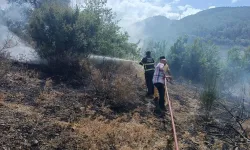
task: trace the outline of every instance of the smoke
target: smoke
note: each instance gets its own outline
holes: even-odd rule
[[[0,47],[2,47],[8,43],[6,48],[5,51],[8,52],[11,58],[11,59],[23,62],[36,63],[38,63],[40,60],[37,54],[33,48],[31,48],[31,46],[25,44],[25,42],[23,41],[18,37],[10,31],[9,31],[8,27],[4,25],[0,25]]]
[[[9,28],[13,28],[17,26],[18,24],[19,30],[23,30],[24,26],[27,24],[28,20],[28,11],[32,9],[32,7],[27,3],[21,4],[23,5],[17,4],[7,5],[4,10],[1,11],[0,22],[0,48],[1,48],[5,45],[6,47],[6,42],[8,43],[6,49],[5,47],[5,51],[9,53],[11,58],[11,59],[23,62],[36,63],[38,63],[40,60],[37,54],[34,49],[19,38],[19,37],[9,30]]]
[[[4,16],[7,20],[19,22],[26,22],[28,18],[28,17],[26,13],[28,11],[33,8],[31,6],[31,5],[27,3],[19,4],[13,3],[15,4],[10,5],[5,9],[5,13]]]
[[[250,101],[250,79],[249,72],[247,71],[241,71],[239,74],[238,72],[239,76],[237,76],[237,81],[233,84],[228,87],[228,91],[231,95],[239,98],[240,99],[245,99]]]

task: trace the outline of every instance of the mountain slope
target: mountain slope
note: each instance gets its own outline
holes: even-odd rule
[[[38,68],[34,69],[21,67],[17,65],[10,70],[4,81],[5,84],[0,84],[0,133],[0,144],[3,149],[70,149],[74,150],[81,149],[119,149],[123,150],[138,149],[144,149],[146,150],[157,149],[161,150],[173,148],[173,143],[171,125],[169,113],[165,114],[155,113],[155,108],[150,99],[144,99],[145,90],[141,87],[144,82],[140,84],[136,84],[139,89],[140,102],[134,110],[129,104],[129,110],[122,112],[118,112],[114,110],[108,105],[104,104],[98,94],[85,89],[76,89],[69,87],[63,83],[59,84],[46,77],[45,72],[41,72]],[[198,111],[199,107],[199,102],[197,93],[194,88],[189,86],[176,84],[177,85],[169,85],[169,89],[170,99],[172,100],[180,148],[185,150],[196,149],[210,149],[204,144],[208,137],[202,129],[202,123],[198,123],[196,119],[199,115]],[[215,144],[211,147],[214,149],[222,149],[218,145],[224,142],[220,140],[216,140]],[[125,87],[121,86],[118,90],[125,90]],[[115,97],[114,101],[119,101],[118,97]],[[131,95],[134,93],[125,93]],[[137,101],[135,98],[131,101]],[[115,91],[110,92],[115,94]],[[98,104],[99,99],[101,103]]]
[[[156,17],[152,17],[148,18],[141,22],[136,23],[135,26],[143,29],[144,35],[146,35],[150,38],[151,37],[159,39],[162,39],[166,37],[166,35],[161,33],[168,33],[168,29],[171,28],[172,23],[176,21],[172,20],[171,20],[163,16],[154,16]]]
[[[188,35],[191,37],[200,37],[205,39],[203,40],[211,40],[218,45],[237,45],[246,47],[250,45],[250,18],[248,15],[250,12],[250,7],[236,7],[232,8],[228,7],[220,7],[222,8],[217,8],[206,10],[179,20],[172,21],[162,16],[158,16],[150,18],[138,23],[134,24],[137,28],[143,28],[143,32],[145,37],[154,39],[159,40],[167,40],[172,42],[176,40],[179,36]]]

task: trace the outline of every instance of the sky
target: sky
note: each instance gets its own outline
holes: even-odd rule
[[[217,7],[228,6],[232,7],[239,6],[250,6],[250,0],[108,0],[108,6],[112,8],[117,14],[118,19],[121,19],[120,24],[124,26],[127,26],[133,23],[144,19],[150,17],[158,15],[161,15],[166,17],[170,19],[180,19],[187,16],[195,14],[203,10],[204,10]]]
[[[217,7],[228,6],[232,7],[239,6],[250,6],[250,0],[107,0],[107,6],[113,9],[117,16],[117,19],[120,20],[120,25],[125,27],[130,25],[136,22],[140,21],[149,17],[160,15],[164,16],[170,19],[180,19],[189,15],[195,14],[203,10],[204,10]],[[3,6],[2,7],[6,6],[6,0],[0,0],[0,6]],[[80,3],[84,0],[72,0],[72,5],[76,3]]]

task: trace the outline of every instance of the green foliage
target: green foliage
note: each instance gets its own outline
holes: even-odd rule
[[[48,59],[52,59],[58,55],[63,54],[61,55],[66,55],[69,53],[73,53],[80,52],[87,53],[94,44],[93,40],[96,33],[97,23],[97,18],[92,14],[84,15],[86,14],[80,14],[78,9],[74,10],[68,7],[62,7],[54,3],[45,4],[41,9],[37,9],[34,13],[31,19],[29,31],[31,36],[36,43],[38,48],[37,51],[39,55],[43,58]]]
[[[204,67],[202,75],[203,85],[203,91],[201,97],[202,106],[203,106],[207,120],[210,116],[210,114],[215,101],[218,97],[218,84],[221,84],[219,83],[221,72],[221,67],[219,64],[218,53],[217,55],[216,51],[214,47],[211,47],[212,49],[206,51],[204,59],[207,59],[203,61],[204,63]]]
[[[143,41],[147,44],[144,44],[142,48],[142,52],[145,53],[147,51],[151,51],[152,57],[156,60],[160,59],[159,58],[159,57],[164,56],[166,56],[167,52],[169,48],[167,41],[156,41],[151,40],[147,41]]]
[[[187,40],[187,38],[179,38],[170,49],[170,51],[168,55],[168,59],[170,64],[170,68],[172,68],[172,71],[177,75],[181,74],[180,73],[180,71],[182,67],[183,60],[185,53],[186,46]]]
[[[191,44],[187,44],[187,37],[183,38],[179,38],[173,46],[172,46],[168,55],[169,64],[171,69],[175,76],[180,76],[184,77],[189,80],[202,83],[205,82],[206,78],[210,72],[210,71],[216,73],[216,75],[219,71],[219,65],[217,52],[216,47],[209,43],[202,42],[201,40],[197,39]]]
[[[169,53],[168,58],[170,65],[170,67],[175,76],[181,76],[189,80],[197,83],[201,83],[204,87],[204,89],[201,95],[201,102],[205,112],[207,118],[209,117],[215,100],[217,99],[218,84],[218,80],[220,76],[220,67],[219,56],[215,46],[209,42],[206,43],[199,39],[194,40],[191,44],[187,44],[187,37],[183,38],[179,38],[171,48]]]
[[[38,53],[40,57],[48,61],[53,71],[57,70],[59,74],[65,74],[75,72],[71,69],[78,69],[81,67],[77,67],[77,63],[82,57],[86,57],[90,54],[96,54],[119,57],[137,56],[137,45],[128,43],[128,33],[122,33],[117,25],[111,10],[105,7],[106,1],[94,0],[96,1],[86,1],[86,5],[82,11],[77,8],[73,9],[67,6],[58,4],[57,2],[52,2],[44,4],[42,7],[35,10],[30,20],[29,28],[29,32],[31,36],[36,43]]]
[[[31,43],[32,40],[29,35],[27,29],[29,20],[34,10],[38,9],[39,8],[44,4],[50,2],[50,0],[8,0],[10,7],[4,10],[4,14],[3,14],[5,22],[9,29],[11,31],[21,38],[23,40],[27,42]],[[54,3],[58,3],[58,5],[64,6],[68,6],[70,2],[70,0],[53,0]]]
[[[206,118],[208,119],[210,116],[210,114],[212,110],[212,108],[216,99],[217,99],[217,91],[215,87],[213,87],[207,86],[207,87],[203,92],[201,96],[201,99],[202,105],[205,111]]]
[[[227,92],[231,90],[235,90],[238,86],[234,86],[238,84],[243,84],[249,79],[250,53],[250,48],[245,49],[241,49],[236,47],[228,51],[227,58],[224,62],[218,52],[216,47],[210,42],[205,43],[203,40],[197,39],[192,42],[187,43],[185,38],[179,38],[176,42],[171,48],[168,57],[170,67],[173,73],[176,78],[183,77],[188,80],[203,85],[204,90],[201,96],[202,103],[206,113],[208,117],[209,115],[215,100],[218,95],[218,91]]]
[[[250,72],[250,47],[248,47],[248,48],[244,50],[244,54],[242,60],[243,58],[243,61],[244,67],[247,72]]]
[[[188,16],[180,20],[170,20],[163,16],[157,16],[145,19],[145,20],[136,24],[137,28],[143,27],[143,32],[145,36],[151,38],[159,40],[166,40],[171,43],[176,41],[180,36],[189,35],[190,38],[195,39],[198,37],[205,41],[209,41],[210,40],[214,42],[214,44],[220,45],[231,46],[237,45],[247,47],[250,45],[250,19],[248,15],[250,11],[250,7],[232,7],[234,8],[226,7],[220,7],[222,8],[217,8],[205,10],[193,15]]]
[[[228,51],[228,56],[226,61],[222,67],[221,71],[222,70],[220,78],[221,78],[221,88],[222,88],[226,89],[230,87],[234,87],[237,83],[244,83],[245,78],[248,78],[250,62],[250,59],[249,54],[250,48],[244,49],[236,48],[232,48],[232,49]]]

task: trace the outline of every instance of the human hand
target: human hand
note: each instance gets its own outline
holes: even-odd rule
[[[173,80],[172,76],[166,76],[164,77],[168,80]]]

